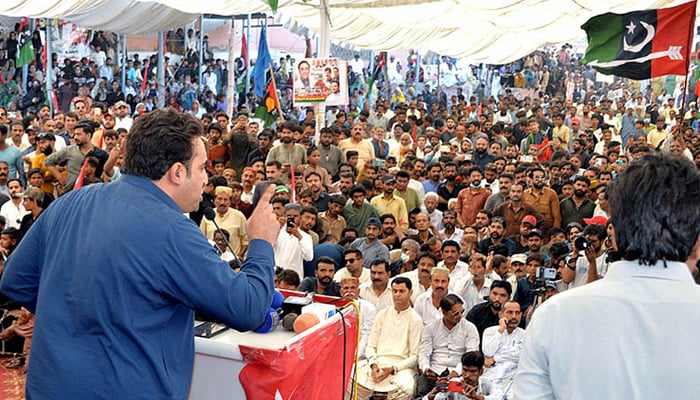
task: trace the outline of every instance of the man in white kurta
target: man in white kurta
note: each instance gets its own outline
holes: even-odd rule
[[[442,311],[440,307],[440,303],[443,297],[448,293],[449,279],[449,269],[442,267],[435,267],[431,272],[431,288],[417,298],[414,304],[414,310],[421,316],[425,327],[434,321],[442,318]]]
[[[416,368],[423,325],[421,318],[410,305],[412,283],[407,278],[397,277],[392,283],[392,294],[394,305],[378,312],[370,334],[365,352],[368,361],[360,363],[357,374],[357,398],[361,400],[367,400],[376,392],[388,393],[387,400],[405,400],[412,399],[415,389]],[[350,400],[350,387],[345,398]]]
[[[519,304],[513,300],[504,303],[499,314],[499,325],[486,328],[483,335],[482,347],[485,358],[485,365],[484,378],[490,380],[505,393],[510,393],[513,379],[517,369],[520,355],[523,345],[525,330],[519,327],[522,315]]]

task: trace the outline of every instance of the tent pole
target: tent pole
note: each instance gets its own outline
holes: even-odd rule
[[[198,76],[198,90],[200,94],[204,92],[202,84],[202,79],[203,71],[202,67],[204,63],[204,39],[203,41],[204,33],[203,29],[204,19],[204,15],[202,14],[200,15],[199,36],[199,51]]]
[[[46,49],[46,64],[44,73],[46,77],[46,98],[49,100],[50,114],[52,117],[55,110],[54,109],[52,89],[53,84],[52,79],[52,52],[51,29],[51,19],[47,18],[45,19],[46,27],[45,43]]]
[[[247,101],[247,96],[249,92],[250,88],[250,76],[251,70],[250,66],[251,54],[250,49],[251,51],[251,45],[252,40],[251,35],[251,28],[252,20],[251,22],[252,14],[247,14],[246,35],[247,39],[246,43],[247,47],[246,50],[246,54],[248,54],[248,61],[249,59],[248,65],[245,66],[246,77],[245,80],[245,92],[243,95],[245,101]],[[260,56],[256,55],[256,60]],[[258,40],[260,40],[260,36],[259,34]]]
[[[229,54],[227,66],[228,68],[227,74],[226,101],[227,107],[226,112],[232,119],[235,118],[233,114],[234,110],[236,81],[235,74],[235,54],[234,50],[235,42],[235,16],[232,16],[231,21],[231,25],[229,41]]]
[[[159,30],[158,37],[158,65],[157,69],[158,91],[157,90],[158,96],[157,109],[165,109],[165,86],[165,71],[164,48],[164,32]]]
[[[126,93],[126,68],[128,56],[127,55],[126,38],[126,34],[122,35],[121,44],[121,83],[122,93]]]

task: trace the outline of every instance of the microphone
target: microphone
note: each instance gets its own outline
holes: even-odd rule
[[[220,228],[215,220],[216,214],[213,208],[208,207],[204,209],[204,216],[209,220],[215,225],[217,232],[220,232],[223,239],[228,248],[234,256],[234,260],[238,265],[238,267],[242,266],[242,262],[234,250],[224,234],[222,233]]]
[[[293,327],[296,320],[298,318],[298,314],[294,313],[289,313],[284,316],[282,320],[282,324],[285,329],[289,331],[293,331],[294,329]]]

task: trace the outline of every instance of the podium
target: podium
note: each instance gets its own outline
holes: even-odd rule
[[[269,333],[240,332],[230,329],[210,338],[195,337],[195,355],[193,376],[190,391],[190,399],[248,399],[255,400],[301,398],[312,400],[342,399],[342,389],[347,386],[353,364],[359,331],[356,311],[351,305],[328,319],[300,334],[285,330],[281,325]],[[316,295],[313,301],[343,306],[349,301],[332,297]],[[286,296],[304,296],[301,292],[281,291]]]

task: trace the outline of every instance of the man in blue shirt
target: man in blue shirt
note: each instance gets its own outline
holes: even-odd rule
[[[272,193],[268,190],[250,219],[247,229],[250,240],[249,255],[239,273],[233,272],[210,245],[194,223],[183,214],[197,209],[207,177],[207,158],[204,146],[200,139],[201,125],[194,117],[170,110],[153,112],[139,117],[127,139],[123,178],[116,182],[85,187],[65,195],[53,203],[34,224],[6,264],[0,285],[2,292],[36,314],[31,360],[28,367],[27,397],[37,399],[80,398],[154,398],[187,399],[194,361],[194,309],[239,330],[254,329],[262,324],[273,295],[273,244],[277,232],[266,228],[276,223],[269,201]]]

